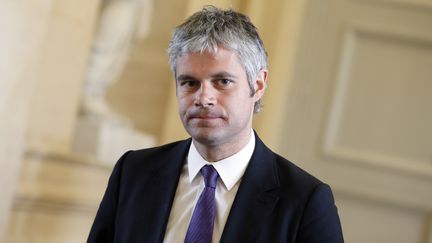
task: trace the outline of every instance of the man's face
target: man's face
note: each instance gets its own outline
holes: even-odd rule
[[[252,121],[254,102],[262,97],[265,87],[265,82],[267,71],[262,71],[258,76],[263,78],[258,78],[254,84],[254,89],[258,91],[251,96],[245,70],[240,63],[236,53],[232,51],[219,47],[217,52],[213,53],[206,51],[203,53],[187,53],[178,57],[176,65],[176,91],[179,107],[179,114],[185,128],[190,135],[198,142],[204,145],[214,146],[221,145],[228,145],[239,142],[237,140],[249,137],[250,130],[252,126]]]

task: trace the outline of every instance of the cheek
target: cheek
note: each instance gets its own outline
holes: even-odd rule
[[[177,97],[178,111],[181,116],[183,116],[191,106],[191,104],[190,99],[189,99],[186,97]]]
[[[231,116],[238,117],[237,119],[243,119],[243,117],[247,115],[244,114],[249,114],[253,109],[254,101],[253,97],[250,97],[247,93],[245,96],[239,97],[241,96],[232,97],[229,99],[225,99],[221,102],[223,107],[230,113],[231,113]]]
[[[181,112],[184,111],[185,108],[184,99],[180,98],[177,96],[177,101],[179,113],[183,113]]]

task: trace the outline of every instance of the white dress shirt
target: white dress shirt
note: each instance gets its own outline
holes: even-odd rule
[[[223,230],[242,177],[253,153],[255,145],[255,138],[252,130],[250,139],[247,145],[241,150],[235,154],[229,157],[219,161],[210,163],[201,156],[192,142],[188,153],[187,160],[182,170],[170,214],[164,239],[164,243],[169,243],[184,242],[185,237],[194,208],[199,197],[204,188],[204,181],[202,176],[199,172],[202,167],[207,164],[212,164],[219,174],[215,193],[216,209],[213,237],[213,242],[219,242]]]

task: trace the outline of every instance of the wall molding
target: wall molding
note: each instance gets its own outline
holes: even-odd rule
[[[376,4],[380,4],[388,6],[393,7],[404,9],[408,8],[410,9],[414,9],[420,11],[431,11],[432,9],[432,2],[429,0],[350,0],[352,1],[361,3]]]
[[[408,32],[392,30],[377,26],[357,25],[354,24],[344,28],[342,32],[340,57],[335,72],[334,78],[332,99],[329,103],[327,121],[324,127],[320,148],[323,152],[323,156],[334,161],[341,161],[368,166],[368,167],[382,169],[388,169],[406,174],[412,176],[419,176],[432,178],[432,163],[429,161],[402,158],[389,154],[379,153],[362,149],[346,146],[339,144],[338,139],[339,129],[343,115],[350,83],[350,74],[352,71],[352,62],[356,53],[356,47],[361,36],[383,40],[402,42],[409,42],[410,45],[421,45],[427,48],[432,48],[432,33],[420,34],[415,34]]]

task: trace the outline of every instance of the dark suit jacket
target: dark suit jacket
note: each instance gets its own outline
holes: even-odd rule
[[[276,242],[317,243],[338,243],[343,242],[341,226],[330,187],[267,148],[256,135],[256,145],[250,162],[243,177],[226,223],[220,242],[232,243],[255,242],[272,243]],[[192,139],[188,139],[159,147],[129,152],[123,155],[117,163],[110,178],[107,189],[101,203],[88,239],[88,243],[108,243],[112,242],[121,243],[145,242],[154,243],[163,241],[168,219],[182,168]]]

